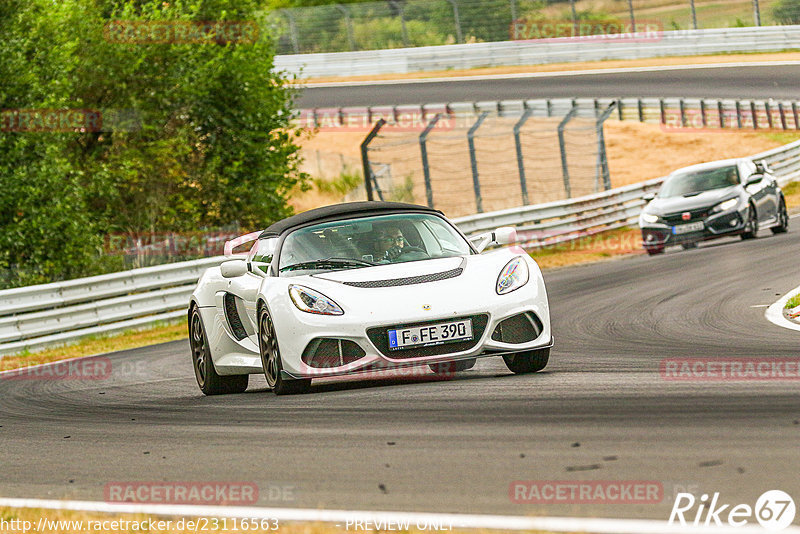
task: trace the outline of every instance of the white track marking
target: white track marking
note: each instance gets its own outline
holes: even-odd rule
[[[800,285],[782,297],[776,302],[769,306],[765,312],[766,319],[778,326],[794,330],[800,331],[800,325],[785,318],[783,314],[783,310],[786,303],[790,298],[800,292]]]
[[[0,498],[0,506],[18,508],[48,509],[120,514],[146,514],[160,516],[272,519],[289,522],[324,522],[343,529],[348,521],[395,522],[408,522],[412,524],[437,525],[463,529],[526,530],[544,530],[554,532],[580,532],[596,534],[730,534],[731,528],[670,525],[665,521],[651,520],[596,518],[540,517],[458,514],[356,511],[336,510],[246,507],[113,503],[91,501],[67,501],[32,499]],[[755,524],[734,529],[737,534],[763,534],[765,529]],[[793,526],[780,531],[784,534],[800,534],[800,529]]]
[[[309,83],[298,82],[298,86],[305,88],[316,88],[416,84],[496,80],[559,77],[613,74],[635,73],[661,71],[692,70],[701,69],[736,68],[756,66],[791,66],[800,65],[800,61],[778,61],[774,62],[746,62],[724,63],[679,65],[632,67],[619,68],[542,72],[495,74],[402,79],[349,81]]]

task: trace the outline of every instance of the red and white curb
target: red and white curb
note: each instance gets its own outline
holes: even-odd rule
[[[174,517],[240,518],[244,519],[275,520],[282,522],[299,522],[326,523],[343,530],[364,530],[353,526],[355,521],[370,522],[371,526],[368,530],[388,531],[387,526],[408,523],[411,528],[424,527],[428,530],[477,529],[524,531],[540,530],[563,533],[612,534],[731,534],[731,527],[693,526],[670,525],[667,521],[631,519],[511,516],[489,515],[330,510],[310,509],[210,506],[155,504],[111,503],[92,501],[67,501],[32,499],[0,498],[0,507],[79,511],[99,513],[132,514]],[[737,534],[763,534],[768,531],[758,525],[747,525],[733,529]],[[791,526],[780,531],[785,534],[800,534],[800,528]]]

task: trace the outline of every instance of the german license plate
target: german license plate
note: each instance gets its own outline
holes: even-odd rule
[[[702,231],[705,227],[704,222],[700,221],[698,222],[690,223],[681,225],[673,226],[672,230],[674,235],[689,233],[698,231]]]
[[[390,350],[404,349],[422,346],[427,346],[472,339],[473,335],[471,319],[414,327],[388,330],[389,346]]]

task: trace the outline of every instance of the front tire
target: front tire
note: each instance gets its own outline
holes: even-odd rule
[[[311,379],[287,379],[283,373],[282,360],[274,326],[268,311],[263,306],[259,313],[259,351],[266,380],[268,385],[276,395],[286,395],[306,393],[310,390]]]
[[[685,243],[681,245],[684,250],[689,250],[694,249],[698,247],[698,244],[695,242],[691,242],[689,243]]]
[[[502,356],[509,370],[516,374],[524,374],[537,372],[545,368],[549,360],[550,348],[545,348],[511,354]]]
[[[779,211],[779,225],[771,228],[771,231],[775,234],[785,233],[788,232],[789,218],[787,210],[784,199],[781,199]]]
[[[205,395],[213,395],[241,393],[247,389],[249,379],[249,375],[242,375],[222,376],[217,373],[213,363],[207,337],[198,307],[193,307],[189,323],[189,334],[193,365],[198,386]]]
[[[748,211],[748,219],[744,231],[741,235],[742,240],[754,239],[757,237],[758,229],[758,218],[757,213],[754,206],[750,203]]]

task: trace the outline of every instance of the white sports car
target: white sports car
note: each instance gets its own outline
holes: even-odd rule
[[[278,395],[307,392],[312,379],[426,365],[437,375],[470,369],[478,357],[502,356],[513,373],[537,372],[546,366],[552,342],[547,294],[538,265],[518,246],[482,252],[492,242],[505,246],[515,240],[515,230],[507,227],[469,239],[437,210],[415,205],[384,202],[354,202],[314,209],[279,221],[260,233],[247,235],[226,245],[226,254],[234,257],[203,274],[192,296],[188,312],[193,365],[199,387],[206,395],[241,392],[247,389],[249,374],[264,373],[269,387]],[[233,247],[255,241],[246,257],[232,255]]]

